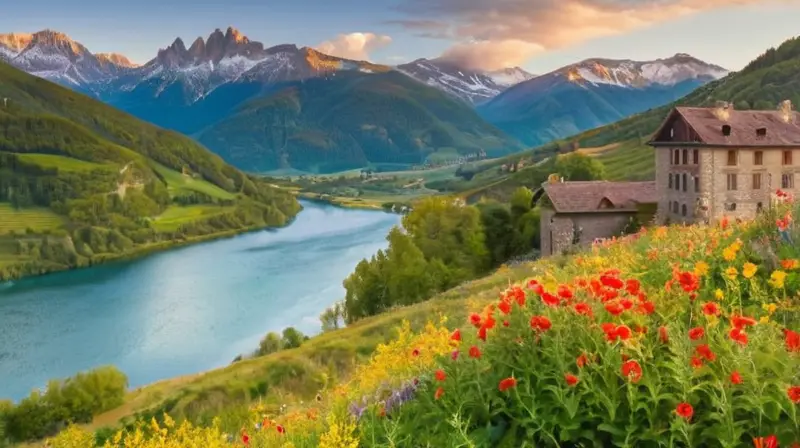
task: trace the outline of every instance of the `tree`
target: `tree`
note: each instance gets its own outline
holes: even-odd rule
[[[322,331],[325,332],[335,330],[340,328],[340,323],[345,321],[345,306],[343,302],[337,302],[329,307],[320,315],[320,319],[322,327]]]
[[[569,154],[558,157],[555,166],[557,172],[568,181],[579,181],[602,180],[605,176],[605,167],[601,162],[587,155],[578,152],[574,152]]]
[[[427,269],[427,262],[421,250],[415,246],[410,237],[397,227],[394,227],[387,237],[389,248],[387,252],[386,269],[389,274],[386,280],[386,285],[390,303],[394,305],[407,305],[419,302],[430,296],[433,286],[433,282]]]
[[[269,332],[259,343],[259,347],[256,353],[257,356],[262,356],[277,352],[282,349],[282,342],[281,338],[278,334],[273,332]]]
[[[300,347],[305,339],[303,333],[293,327],[287,327],[283,332],[281,340],[281,344],[284,349],[289,349],[296,348]]]
[[[489,252],[490,261],[492,266],[498,266],[513,255],[515,251],[514,242],[514,229],[509,208],[499,203],[489,203],[478,206],[481,213],[481,218],[485,233],[486,245]]]

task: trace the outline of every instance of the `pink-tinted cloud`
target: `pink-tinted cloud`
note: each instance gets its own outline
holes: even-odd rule
[[[317,46],[317,50],[323,53],[347,59],[360,60],[369,60],[370,53],[389,45],[392,41],[391,37],[384,35],[380,35],[368,32],[367,33],[355,32],[356,33],[342,34],[333,39],[323,42]]]
[[[438,17],[438,23],[453,23],[451,30],[453,38],[461,42],[446,52],[452,60],[461,56],[466,63],[481,65],[486,70],[502,68],[496,65],[503,62],[513,65],[521,64],[538,51],[559,49],[597,38],[617,35],[709,10],[755,4],[796,3],[800,0],[490,0],[406,0],[400,10],[417,17]],[[419,26],[408,29],[420,30]],[[494,56],[495,51],[503,56]]]

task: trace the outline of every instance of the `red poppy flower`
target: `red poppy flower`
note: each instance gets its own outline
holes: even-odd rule
[[[635,279],[628,279],[626,282],[625,288],[628,293],[632,295],[635,295],[639,293],[640,289],[641,286],[639,281]]]
[[[500,381],[498,387],[499,391],[502,392],[514,387],[517,385],[517,380],[511,376]]]
[[[630,328],[625,325],[621,325],[616,328],[616,329],[615,333],[617,338],[618,338],[624,341],[630,338],[632,334]]]
[[[795,352],[800,352],[800,334],[790,330],[786,329],[784,331],[786,348],[790,353]]]
[[[285,434],[285,428],[281,425],[277,425],[276,427],[276,431],[280,434]]]
[[[625,310],[623,306],[619,303],[615,301],[611,302],[607,302],[605,305],[605,308],[607,312],[608,312],[614,316],[619,316]]]
[[[435,400],[439,400],[443,395],[444,394],[444,390],[443,387],[438,387],[434,395]]]
[[[601,291],[601,299],[603,302],[607,302],[615,299],[619,296],[619,292],[617,290],[609,288],[603,288]]]
[[[765,437],[758,437],[753,439],[754,447],[757,448],[778,448],[778,441],[776,435],[772,435]]]
[[[502,300],[498,305],[498,309],[504,314],[506,315],[510,313],[511,311],[511,303],[505,300]]]
[[[701,327],[697,327],[690,329],[688,333],[690,339],[693,340],[697,340],[703,337],[704,335],[704,329]]]
[[[541,296],[544,292],[544,289],[542,285],[538,283],[536,283],[532,285],[529,284],[529,288],[536,294]]]
[[[625,310],[630,310],[633,306],[634,305],[632,301],[628,299],[622,299],[620,302],[620,303]]]
[[[641,314],[648,315],[652,314],[655,310],[655,306],[653,302],[648,301],[644,300],[637,308],[637,312]]]
[[[574,309],[577,314],[583,315],[592,316],[592,309],[587,303],[583,302],[579,302],[574,305]]]
[[[486,327],[482,326],[481,326],[478,331],[478,338],[484,341],[486,341],[487,335],[487,331]]]
[[[481,353],[480,349],[476,346],[472,346],[469,350],[469,356],[472,358],[478,359],[481,357]]]
[[[541,331],[545,331],[550,329],[552,325],[551,321],[545,316],[533,316],[530,321],[530,325],[532,329]]]
[[[482,326],[486,328],[486,329],[490,329],[494,328],[496,324],[496,320],[490,315],[487,315],[486,318],[482,324]]]
[[[582,354],[577,357],[576,362],[576,366],[577,364],[578,368],[582,368],[588,363],[588,359],[586,355]]]
[[[676,413],[681,417],[689,421],[692,417],[694,412],[693,407],[688,403],[684,402],[678,404],[676,408]]]
[[[755,319],[745,316],[733,315],[731,318],[731,323],[734,328],[742,329],[747,326],[752,326],[756,325],[757,321]]]
[[[573,293],[571,289],[566,285],[559,285],[557,289],[557,295],[563,299],[568,301],[573,298]]]
[[[708,344],[701,344],[696,347],[696,353],[707,361],[712,362],[716,359],[716,356],[710,348]]]
[[[454,341],[458,341],[460,342],[462,338],[461,337],[460,329],[455,329],[451,335],[450,339]]]
[[[642,370],[640,364],[635,360],[628,360],[622,364],[622,375],[627,378],[634,383],[638,382],[641,378],[642,374]]]
[[[742,384],[743,380],[740,373],[737,371],[733,371],[730,376],[730,380],[732,384],[737,385]]]
[[[451,353],[451,359],[455,361],[456,360],[457,360],[459,355],[459,351],[457,350],[456,350]]]
[[[249,445],[249,443],[250,439],[248,434],[247,433],[243,433],[242,436],[242,441],[244,445]]]
[[[546,306],[554,307],[558,306],[560,302],[559,298],[549,293],[545,292],[541,295],[542,300]]]
[[[470,322],[473,326],[478,327],[479,327],[481,323],[481,319],[480,315],[476,313],[472,313],[470,316]]]
[[[600,276],[600,281],[604,286],[609,287],[615,289],[620,289],[624,287],[624,284],[622,280],[613,275],[605,274]]]
[[[510,322],[508,320],[504,320],[503,322],[503,326],[505,327],[509,327],[510,326]]]
[[[446,377],[446,373],[443,370],[439,369],[437,371],[436,369],[435,376],[436,380],[441,381],[445,381]]]
[[[730,330],[729,334],[729,338],[741,345],[747,345],[748,341],[747,334],[740,328],[734,328]]]
[[[787,393],[789,398],[792,402],[796,404],[800,404],[800,386],[793,386],[789,388],[788,387]]]
[[[420,350],[415,348],[412,352],[411,354],[414,358],[415,357],[419,356],[420,352]]]
[[[661,342],[666,344],[669,341],[668,332],[667,328],[664,326],[660,326],[658,332],[659,330],[659,338]]]
[[[566,384],[571,387],[576,385],[579,381],[579,378],[572,374],[568,373],[564,376]]]
[[[702,310],[705,315],[711,315],[715,316],[720,314],[719,306],[714,302],[708,302],[703,305]]]
[[[686,271],[678,274],[678,281],[685,292],[690,293],[699,289],[699,277],[692,272]]]

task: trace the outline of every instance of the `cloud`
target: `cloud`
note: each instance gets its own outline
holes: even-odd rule
[[[598,38],[618,35],[652,26],[658,23],[683,17],[709,10],[753,4],[784,3],[798,3],[798,0],[492,0],[405,0],[398,10],[417,20],[395,21],[410,30],[421,31],[427,17],[437,17],[441,22],[454,24],[447,29],[458,43],[444,53],[452,59],[480,65],[485,69],[496,69],[501,60],[514,66],[523,63],[538,51],[555,50]]]
[[[380,35],[368,32],[367,33],[355,32],[356,33],[340,34],[334,39],[323,42],[317,46],[317,50],[323,53],[347,59],[360,60],[369,60],[369,53],[389,45],[392,41],[391,37],[384,35]]]
[[[399,26],[408,30],[412,31],[415,36],[422,37],[440,39],[447,39],[452,37],[449,24],[437,21],[425,19],[420,19],[418,20],[395,20],[385,21],[384,24],[389,25]]]

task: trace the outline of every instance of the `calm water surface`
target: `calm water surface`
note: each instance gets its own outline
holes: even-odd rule
[[[264,333],[293,326],[307,333],[319,332],[319,315],[326,307],[345,296],[342,281],[363,257],[368,257],[387,245],[385,237],[392,226],[398,224],[400,216],[381,212],[349,210],[304,201],[304,210],[288,228],[258,232],[158,253],[137,260],[60,273],[0,285],[0,397],[18,399],[28,394],[32,388],[45,386],[47,379],[65,377],[99,365],[114,364],[127,374],[133,387],[170,377],[227,365],[236,355],[254,350]]]

